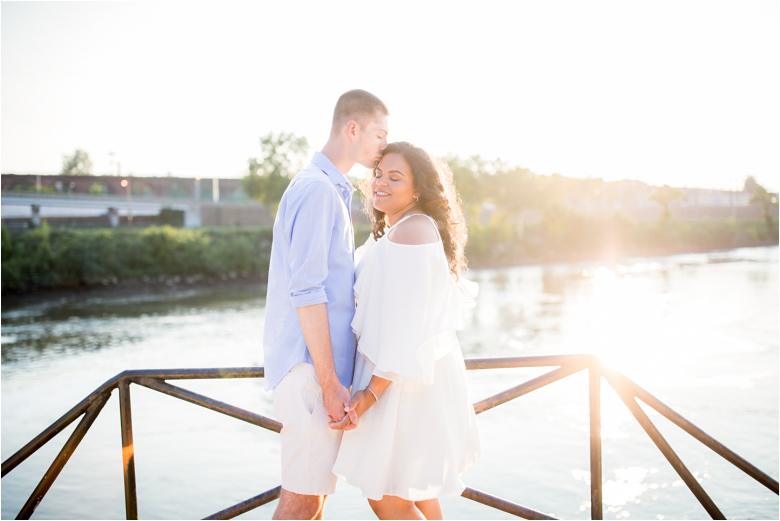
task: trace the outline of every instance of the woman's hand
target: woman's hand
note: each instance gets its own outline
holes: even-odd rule
[[[373,374],[367,388],[356,392],[344,408],[346,414],[342,420],[329,422],[329,426],[334,429],[338,429],[349,430],[353,429],[358,425],[359,417],[379,399],[391,381]]]
[[[355,428],[358,424],[359,418],[376,400],[369,390],[364,389],[355,393],[345,407],[346,414],[342,420],[333,422],[329,422],[329,426],[333,429],[337,429],[350,430]]]

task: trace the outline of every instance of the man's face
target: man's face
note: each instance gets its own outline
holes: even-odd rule
[[[365,167],[372,169],[381,158],[382,151],[387,147],[388,124],[386,115],[377,114],[373,119],[367,120],[365,125],[358,125],[357,132],[357,138],[355,142],[355,161]]]

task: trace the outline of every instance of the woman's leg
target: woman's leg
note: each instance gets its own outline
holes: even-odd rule
[[[391,496],[385,495],[381,500],[377,501],[369,499],[369,503],[372,509],[379,519],[395,519],[399,520],[416,519],[426,519],[421,512],[412,501],[405,500],[396,496]]]
[[[432,500],[417,501],[414,503],[415,505],[425,517],[428,520],[443,520],[440,504],[438,499],[430,499]]]

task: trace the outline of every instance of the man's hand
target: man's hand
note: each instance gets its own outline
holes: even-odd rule
[[[335,430],[349,430],[353,429],[357,426],[358,422],[358,418],[356,412],[350,409],[341,421],[328,423],[329,427]]]
[[[364,389],[356,392],[345,408],[347,413],[341,421],[334,422],[334,421],[329,422],[329,426],[334,429],[352,430],[358,425],[358,418],[363,415],[368,408],[376,401],[373,395],[368,391]]]
[[[350,395],[349,390],[336,379],[326,383],[322,386],[324,406],[327,414],[329,422],[340,422],[345,416],[345,407],[350,399]]]

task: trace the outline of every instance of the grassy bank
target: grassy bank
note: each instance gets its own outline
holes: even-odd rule
[[[241,279],[262,280],[267,276],[272,236],[271,227],[260,227],[184,229],[167,226],[136,229],[79,230],[64,228],[49,228],[45,223],[41,228],[16,234],[2,230],[2,292],[26,292],[38,289],[76,288],[115,285],[126,280],[148,284],[172,284]],[[467,251],[471,267],[478,267],[549,262],[575,262],[587,260],[617,261],[622,256],[645,256],[777,244],[777,223],[771,231],[764,221],[718,221],[638,223],[616,216],[601,218],[562,214],[537,224],[522,227],[506,219],[495,218],[484,224],[472,220]],[[356,244],[363,244],[371,229],[366,225],[355,229]]]

